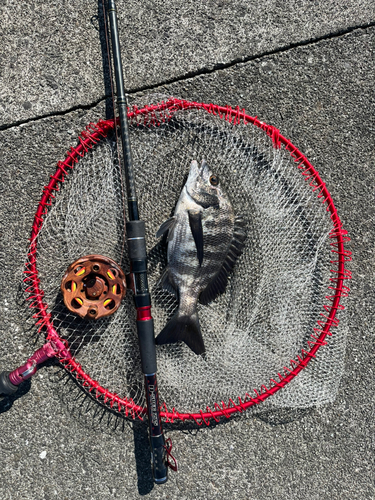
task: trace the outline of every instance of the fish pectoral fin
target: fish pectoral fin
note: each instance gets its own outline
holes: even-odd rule
[[[159,229],[156,234],[156,238],[159,238],[168,231],[172,230],[174,227],[176,222],[176,218],[175,217],[171,217],[161,224],[161,225]]]
[[[224,292],[226,288],[229,274],[231,273],[238,258],[242,253],[246,239],[245,222],[241,216],[237,216],[235,219],[233,237],[231,242],[225,259],[220,270],[208,285],[201,293],[199,297],[199,302],[204,305],[206,305],[213,301],[216,297]]]
[[[197,252],[197,257],[201,267],[203,260],[203,239],[202,216],[202,211],[188,210],[189,221],[190,227],[196,246]]]
[[[176,343],[180,341],[185,342],[190,349],[197,355],[201,355],[205,353],[205,348],[200,328],[197,312],[191,315],[183,315],[177,312],[171,319],[157,337],[156,342],[157,345]]]

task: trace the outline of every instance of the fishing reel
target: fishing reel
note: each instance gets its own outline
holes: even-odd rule
[[[68,268],[61,282],[61,289],[66,307],[72,312],[86,319],[97,319],[111,315],[119,308],[120,304],[126,293],[126,282],[125,275],[121,268],[112,259],[96,254],[82,257],[71,264]]]

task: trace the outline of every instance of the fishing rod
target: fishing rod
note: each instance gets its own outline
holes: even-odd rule
[[[144,376],[149,425],[150,441],[154,480],[158,485],[167,482],[167,474],[166,445],[163,433],[159,407],[159,399],[156,373],[157,369],[153,319],[151,315],[151,299],[148,287],[147,274],[147,262],[145,236],[145,224],[139,217],[129,133],[127,114],[127,102],[124,87],[123,71],[119,38],[116,6],[114,0],[108,0],[108,14],[110,25],[113,61],[115,73],[117,101],[117,105],[121,130],[121,140],[123,152],[123,162],[122,166],[126,184],[128,207],[128,219],[126,226],[128,248],[135,305],[137,312],[137,329],[141,359],[141,365]]]

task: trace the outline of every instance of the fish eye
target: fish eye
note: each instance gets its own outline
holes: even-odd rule
[[[211,175],[209,180],[211,185],[216,186],[219,184],[219,180],[217,176],[215,175]]]

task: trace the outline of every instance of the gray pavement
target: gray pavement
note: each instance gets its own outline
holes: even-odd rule
[[[177,2],[118,2],[128,86],[132,98],[154,90],[195,100],[244,107],[250,114],[276,126],[310,158],[329,188],[343,222],[352,239],[349,248],[353,252],[351,292],[344,320],[349,326],[345,371],[336,402],[322,407],[288,414],[288,418],[277,420],[271,416],[237,419],[204,429],[166,428],[181,468],[164,486],[153,488],[145,426],[121,420],[87,400],[56,365],[48,364],[22,389],[22,396],[0,405],[0,499],[99,499],[124,498],[186,499],[227,498],[259,500],[290,499],[365,500],[375,498],[373,470],[374,398],[373,350],[375,282],[374,233],[375,211],[374,87],[375,7],[374,1],[332,1],[248,2],[243,1]],[[35,208],[50,173],[84,125],[105,116],[109,82],[103,75],[100,9],[95,2],[4,2],[0,5],[3,28],[0,52],[1,241],[0,370],[21,364],[33,350],[33,342],[27,334],[19,290],[24,254]]]
[[[173,0],[140,2],[119,0],[118,6],[121,35],[123,46],[127,89],[133,91],[184,78],[188,74],[195,74],[274,51],[296,44],[347,31],[355,27],[368,25],[374,18],[374,2],[366,0],[347,0],[343,6],[341,1],[319,1],[297,0],[282,2],[263,0],[250,3],[246,0],[213,0],[202,2]],[[2,42],[0,48],[1,71],[0,76],[0,107],[1,125],[8,125],[20,121],[97,103],[109,90],[104,87],[102,56],[105,43],[101,18],[102,10],[100,2],[79,2],[59,1],[15,2],[3,0],[0,6],[0,17],[2,21]]]

